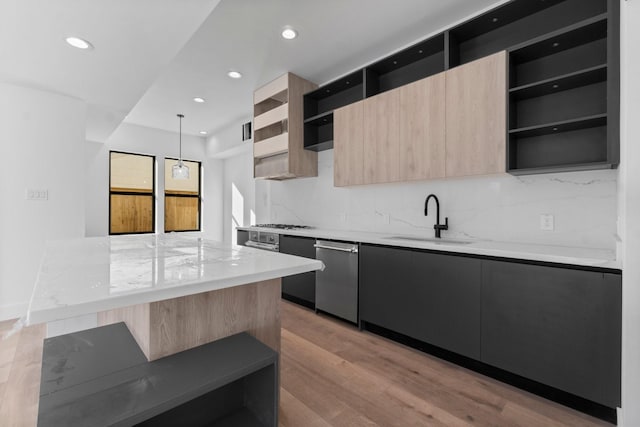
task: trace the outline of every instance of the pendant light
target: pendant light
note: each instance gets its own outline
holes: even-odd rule
[[[180,126],[179,129],[179,139],[180,143],[179,154],[179,159],[177,163],[172,167],[172,179],[189,179],[189,168],[183,164],[181,151],[182,143],[181,136],[182,138],[181,126],[184,115],[182,114],[176,114],[179,119]]]

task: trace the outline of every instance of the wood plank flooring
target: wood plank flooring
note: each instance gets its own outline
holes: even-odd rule
[[[355,327],[286,302],[282,302],[282,319],[280,427],[373,426],[611,426],[604,422],[446,362],[366,332],[359,332]],[[32,427],[36,425],[42,346],[45,330],[44,325],[25,328],[5,339],[0,339],[0,426]],[[0,336],[4,337],[14,322],[0,322]]]
[[[280,414],[280,424],[287,427],[308,426],[580,426],[610,426],[610,424],[468,370],[366,332],[360,332],[354,327],[284,301],[282,307],[282,380]]]
[[[43,342],[46,330],[45,325],[37,325],[19,330],[7,337],[15,321],[0,322],[0,425],[10,427],[28,427],[36,425],[38,407],[40,383]]]

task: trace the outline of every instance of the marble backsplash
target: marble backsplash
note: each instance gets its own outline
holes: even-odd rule
[[[302,224],[325,228],[432,236],[435,217],[435,203],[430,202],[428,218],[424,216],[424,202],[427,195],[434,193],[439,197],[441,221],[449,217],[449,230],[443,232],[443,236],[512,242],[534,243],[616,250],[617,210],[617,170],[611,170],[538,175],[519,177],[508,175],[440,180],[337,188],[333,186],[333,149],[319,153],[319,176],[315,178],[296,179],[287,181],[272,181],[256,180],[256,223],[287,223]],[[541,231],[540,225],[540,214],[554,215],[554,231]]]

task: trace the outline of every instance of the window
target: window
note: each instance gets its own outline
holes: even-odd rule
[[[110,151],[110,160],[109,234],[146,233],[155,233],[155,156]]]
[[[200,219],[201,197],[200,179],[201,163],[193,161],[182,161],[189,168],[190,174],[189,179],[172,179],[172,166],[177,163],[177,159],[165,158],[165,232],[176,231],[200,231]]]

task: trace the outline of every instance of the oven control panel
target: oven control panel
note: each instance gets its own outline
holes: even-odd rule
[[[279,234],[271,232],[258,231],[250,230],[249,233],[249,241],[252,242],[259,243],[264,245],[268,245],[277,250],[279,243]]]

